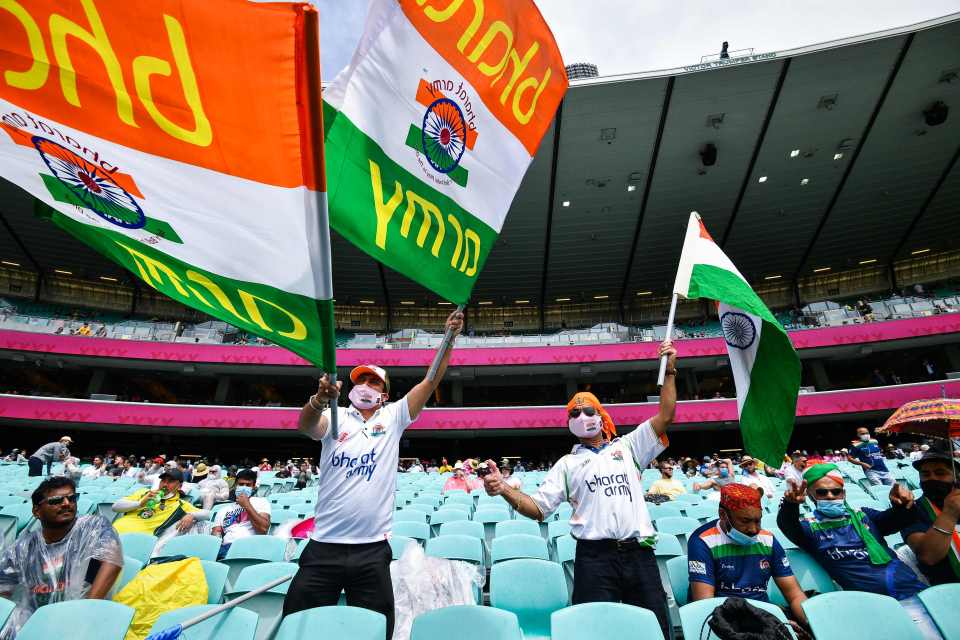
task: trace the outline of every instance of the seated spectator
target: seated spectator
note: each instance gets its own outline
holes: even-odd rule
[[[407,470],[408,473],[423,473],[424,469],[418,458],[411,463]]]
[[[216,502],[222,502],[230,499],[230,489],[225,480],[221,476],[221,469],[219,465],[214,465],[208,468],[205,463],[199,463],[194,471],[193,479],[196,483],[201,494],[202,503],[204,509],[211,509]]]
[[[871,322],[875,320],[874,311],[871,305],[861,298],[857,303],[856,308],[859,313],[866,322]]]
[[[464,491],[470,493],[474,490],[483,486],[481,481],[470,477],[467,473],[467,469],[462,461],[457,461],[454,466],[453,476],[447,479],[442,489],[442,493],[458,490]]]
[[[513,471],[517,473],[522,473],[526,472],[526,470],[523,464],[521,459],[518,459],[516,465],[515,463]]]
[[[718,489],[733,482],[735,473],[732,460],[728,458],[719,460],[716,464],[716,474],[711,476],[703,483],[693,483],[693,491],[713,489]]]
[[[133,466],[132,461],[132,457],[129,457],[123,460],[122,468],[121,477],[126,478],[136,478],[141,470]]]
[[[439,473],[439,468],[437,464],[435,459],[431,459],[428,464],[426,471],[428,473]]]
[[[98,515],[77,516],[78,495],[73,480],[59,476],[44,480],[32,494],[33,515],[41,524],[40,530],[25,533],[14,543],[6,548],[0,557],[0,595],[14,600],[16,608],[0,634],[4,638],[12,637],[37,608],[48,604],[78,599],[105,599],[123,567],[123,555],[119,537],[106,518]],[[65,627],[63,637],[70,637]]]
[[[214,521],[213,534],[222,537],[222,543],[217,560],[223,559],[232,543],[238,539],[254,535],[265,535],[270,527],[271,506],[267,498],[255,497],[258,473],[252,469],[245,469],[237,473],[234,489],[231,493],[232,502],[229,506],[218,511]]]
[[[844,479],[836,465],[824,463],[812,466],[804,472],[804,484],[786,490],[776,522],[783,534],[800,548],[810,554],[843,589],[869,592],[893,597],[901,603],[918,625],[927,628],[927,623],[932,624],[919,601],[915,596],[927,586],[887,545],[885,537],[901,530],[914,521],[913,494],[896,483],[888,494],[892,508],[882,511],[867,508],[853,509],[845,501]],[[799,507],[808,496],[815,504],[814,517],[801,519]]]
[[[767,588],[771,576],[784,597],[795,620],[806,624],[806,618],[800,604],[807,599],[791,569],[784,550],[772,533],[761,528],[761,491],[742,484],[732,483],[722,487],[717,519],[706,523],[692,533],[688,542],[688,566],[691,601],[717,597],[739,597],[769,603]]]
[[[438,469],[438,473],[445,473],[452,472],[453,468],[448,462],[447,458],[443,457],[441,460],[441,463]]]
[[[798,449],[785,461],[777,475],[785,479],[788,483],[794,487],[800,487],[803,483],[803,472],[806,467],[806,458]]]
[[[107,467],[102,457],[96,455],[93,459],[92,465],[83,469],[81,478],[89,480],[98,478],[107,475]]]
[[[267,458],[263,458],[259,466],[259,471],[270,471],[274,468],[270,464]]]
[[[744,485],[762,490],[762,495],[771,496],[775,493],[772,482],[764,475],[760,473],[757,468],[757,461],[750,456],[746,455],[741,458],[740,463],[741,474],[739,482]]]
[[[307,487],[309,483],[313,478],[313,474],[309,462],[305,461],[300,464],[298,472],[296,477],[297,481],[295,487],[297,489],[303,489]]]
[[[931,585],[960,582],[960,535],[956,529],[960,512],[960,487],[949,455],[945,452],[929,450],[912,465],[919,471],[921,489],[923,493],[917,502],[915,522],[902,529],[900,535],[914,553],[920,569]]]
[[[503,460],[500,466],[500,470],[502,477],[502,481],[509,486],[515,489],[521,489],[522,483],[520,479],[512,475],[512,468],[508,460]]]
[[[921,449],[921,445],[914,443],[911,447],[911,451],[908,457],[911,462],[915,462],[923,457],[925,451],[929,450],[929,445],[923,445],[924,449]]]
[[[649,489],[648,494],[657,495],[664,495],[668,497],[672,500],[682,494],[687,492],[682,482],[673,478],[674,468],[667,460],[659,463],[659,470],[661,474],[661,478],[655,481]]]
[[[176,468],[167,468],[159,476],[159,489],[142,489],[115,502],[112,507],[113,512],[124,514],[113,523],[114,528],[120,533],[140,532],[159,536],[173,525],[181,533],[187,532],[198,521],[209,519],[209,511],[196,509],[181,493],[184,478],[182,472]]]
[[[62,475],[69,478],[75,482],[79,482],[83,474],[79,459],[75,456],[69,456],[64,462],[64,470]]]
[[[83,322],[81,326],[77,331],[77,335],[86,336],[90,336],[92,332],[90,327],[87,322]]]

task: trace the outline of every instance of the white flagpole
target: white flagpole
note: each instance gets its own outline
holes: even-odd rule
[[[673,328],[676,308],[678,300],[678,293],[673,293],[671,304],[669,311],[665,339],[672,339]],[[658,387],[662,387],[664,383],[665,379],[667,360],[668,359],[666,355],[661,357],[657,382]]]

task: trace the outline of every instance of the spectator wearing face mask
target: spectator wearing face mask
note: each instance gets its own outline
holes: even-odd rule
[[[743,484],[732,483],[720,488],[719,518],[702,525],[691,534],[688,544],[688,567],[691,601],[717,597],[737,597],[769,603],[768,585],[771,576],[787,602],[795,620],[807,624],[801,605],[807,598],[793,573],[783,548],[772,533],[761,528],[761,491]]]
[[[734,467],[731,459],[727,458],[718,461],[716,475],[707,479],[705,483],[693,483],[693,491],[716,489],[721,488],[734,481]]]
[[[673,478],[674,468],[666,461],[659,463],[659,470],[661,474],[661,478],[655,481],[649,489],[648,494],[655,495],[666,495],[672,500],[678,496],[687,492],[682,482]]]
[[[920,486],[923,492],[915,507],[916,521],[901,530],[901,536],[915,554],[920,570],[932,585],[960,582],[960,535],[956,529],[960,515],[960,488],[950,456],[945,452],[929,450],[912,465],[919,471]]]
[[[873,485],[883,485],[890,486],[895,483],[886,465],[883,452],[877,441],[871,438],[869,429],[861,426],[857,431],[858,440],[854,442],[848,457],[848,461],[863,468],[867,480]]]
[[[211,509],[215,503],[225,501],[230,498],[230,489],[226,482],[221,475],[221,467],[218,465],[213,465],[209,467],[204,463],[200,462],[194,469],[193,479],[196,483],[201,495],[204,509]]]
[[[252,469],[245,469],[237,473],[235,485],[230,495],[233,502],[218,511],[214,519],[213,534],[222,537],[222,543],[217,559],[222,560],[226,555],[232,543],[236,540],[254,535],[265,535],[270,527],[271,505],[267,499],[255,496],[258,473]]]

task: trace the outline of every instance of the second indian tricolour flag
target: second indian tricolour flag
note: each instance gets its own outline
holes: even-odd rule
[[[503,224],[511,202],[568,85],[557,43],[532,0],[372,0],[364,33],[349,66],[323,92],[331,226],[369,255],[453,302],[465,303]]]
[[[0,4],[0,90],[0,175],[39,199],[44,217],[126,269],[148,286],[187,305],[284,346],[330,372],[335,370],[329,231],[325,220],[317,12],[307,4],[260,4],[234,0],[127,0],[123,2],[35,0]]]
[[[799,359],[785,330],[727,256],[713,240],[697,214],[691,213],[688,225],[673,292],[688,299],[709,299],[717,301],[721,327],[726,343],[736,388],[741,431],[746,451],[769,465],[779,468],[793,429],[801,372]]]

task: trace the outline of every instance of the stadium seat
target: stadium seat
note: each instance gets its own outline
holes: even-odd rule
[[[427,540],[426,553],[433,557],[468,562],[478,567],[485,578],[483,541],[474,537],[462,535],[444,535]],[[482,603],[482,585],[477,583],[475,591],[477,605]]]
[[[386,634],[386,619],[383,614],[362,608],[346,606],[331,606],[308,609],[289,615],[283,621],[273,640],[300,640],[318,637],[318,630],[322,630],[322,637],[331,638],[348,638],[352,640],[383,640]]]
[[[403,552],[408,544],[416,542],[414,539],[406,536],[397,535],[393,535],[389,540],[392,556],[392,560],[398,560],[402,556]]]
[[[837,590],[838,588],[829,575],[809,554],[799,549],[791,549],[785,551],[793,572],[804,591],[814,590],[820,593],[829,593]]]
[[[440,535],[440,528],[444,523],[460,521],[468,521],[470,516],[469,512],[464,509],[443,507],[432,515],[430,522],[431,534],[435,537]]]
[[[702,524],[714,519],[718,518],[718,505],[712,502],[708,504],[703,503],[699,504],[692,504],[685,506],[686,517],[696,519]]]
[[[573,591],[573,582],[575,565],[576,545],[576,540],[568,535],[560,536],[555,540],[555,559],[563,568],[569,595],[572,599]]]
[[[413,502],[415,503],[408,504],[403,510],[410,511],[419,511],[423,513],[428,516],[432,516],[431,515],[436,512],[432,506],[427,504],[419,503]]]
[[[560,536],[569,534],[571,529],[570,526],[569,521],[554,521],[548,523],[547,534],[548,541],[552,544],[554,544],[555,539]]]
[[[295,561],[299,560],[303,552],[311,539],[308,538],[298,540],[295,551],[290,561]]]
[[[255,565],[268,562],[282,562],[285,558],[287,539],[261,535],[256,535],[238,539],[232,543],[228,550],[224,559],[219,561],[229,567],[227,582],[228,588],[232,587],[243,569]]]
[[[15,537],[24,531],[31,523],[34,519],[32,512],[32,503],[21,503],[8,505],[0,508],[0,516],[4,516],[14,519]]]
[[[518,533],[509,535],[498,536],[493,539],[491,553],[492,563],[508,560],[523,558],[532,558],[544,560],[550,560],[546,543],[539,534],[535,535]]]
[[[951,584],[944,584],[928,588],[921,592],[918,597],[937,626],[941,634],[945,640],[960,640],[960,617],[957,613],[957,607],[960,602],[960,582]]]
[[[857,635],[872,640],[918,640],[921,636],[916,625],[906,611],[891,597],[872,593],[856,591],[836,591],[815,596],[803,602],[802,606],[814,635],[817,640],[846,640],[850,638],[851,630],[855,629]]]
[[[695,601],[680,607],[679,612],[683,638],[696,640],[707,635],[706,631],[705,622],[715,609],[724,602],[725,598],[719,597]],[[769,603],[751,600],[750,604],[763,609],[777,617],[784,625],[788,625],[784,612],[780,607]],[[844,638],[849,638],[850,628],[842,625],[845,631]],[[789,637],[795,637],[792,630],[787,630]],[[817,635],[817,640],[824,640]],[[874,637],[870,640],[879,640]]]
[[[121,572],[110,591],[111,597],[122,590],[136,575],[143,568],[143,563],[137,559],[124,554],[124,564]]]
[[[176,536],[167,541],[158,554],[158,557],[169,557],[181,555],[188,557],[195,557],[201,560],[216,560],[221,544],[221,539],[216,536],[205,534],[189,534]]]
[[[541,536],[540,526],[538,522],[524,518],[520,520],[512,520],[497,522],[494,529],[494,534],[495,538],[508,535],[519,534]]]
[[[699,494],[693,493],[684,493],[676,497],[674,501],[681,503],[699,504],[703,502],[703,498]]]
[[[134,609],[121,604],[106,600],[81,599],[61,602],[39,607],[26,622],[16,636],[18,640],[48,640],[59,637],[71,640],[123,640],[135,613]]]
[[[666,502],[659,504],[652,504],[648,505],[648,509],[650,512],[651,519],[657,519],[667,517],[682,517],[685,506],[671,502]]]
[[[430,527],[424,522],[395,522],[393,526],[393,535],[404,536],[418,540],[422,546],[430,537]]]
[[[463,605],[458,605],[424,612],[415,618],[411,629],[410,640],[438,640],[444,638],[457,638],[457,640],[524,640],[518,619],[515,613],[490,607]]]
[[[29,500],[24,496],[4,495],[0,495],[0,508],[8,505],[23,504]]]
[[[521,559],[496,563],[492,568],[490,576],[490,602],[492,606],[512,612],[517,615],[525,640],[550,637],[550,617],[553,612],[563,608],[568,602],[567,588],[561,567],[557,564],[548,561],[531,559]]]
[[[403,509],[394,513],[394,522],[411,522],[428,523],[428,514],[422,511],[413,509]]]
[[[677,536],[682,548],[686,550],[686,544],[689,536],[693,531],[699,527],[701,523],[694,518],[682,517],[666,517],[655,520],[653,524],[659,533],[668,533]]]
[[[687,555],[682,555],[667,560],[665,566],[674,600],[679,608],[688,603],[689,595],[689,577],[687,559]]]
[[[3,628],[10,615],[16,607],[14,602],[5,598],[0,598],[0,629]]]
[[[551,640],[620,640],[627,635],[648,640],[664,640],[656,615],[649,610],[625,604],[608,602],[591,602],[568,607],[555,612],[551,615]]]
[[[573,513],[573,509],[569,503],[561,503],[554,513],[552,519],[557,520],[569,520]]]
[[[238,605],[259,615],[259,623],[257,627],[256,640],[269,640],[277,630],[281,621],[283,604],[290,582],[286,581],[264,593],[259,594]],[[243,594],[256,589],[277,578],[296,574],[299,565],[287,562],[268,562],[246,567],[242,570],[226,596],[226,600],[229,601]],[[260,537],[255,536],[247,539],[252,539]]]
[[[458,535],[467,535],[484,541],[484,528],[482,523],[471,521],[452,521],[440,525],[439,536],[455,534]]]
[[[233,640],[255,640],[258,623],[258,617],[256,613],[238,606],[210,618],[184,630],[178,640],[222,640],[226,638]],[[156,633],[175,626],[189,619],[212,609],[214,605],[209,604],[182,608],[166,612],[161,615],[151,629],[151,634]]]
[[[143,564],[149,562],[157,542],[157,537],[146,533],[125,533],[120,535],[120,538],[124,555],[138,559]]]

